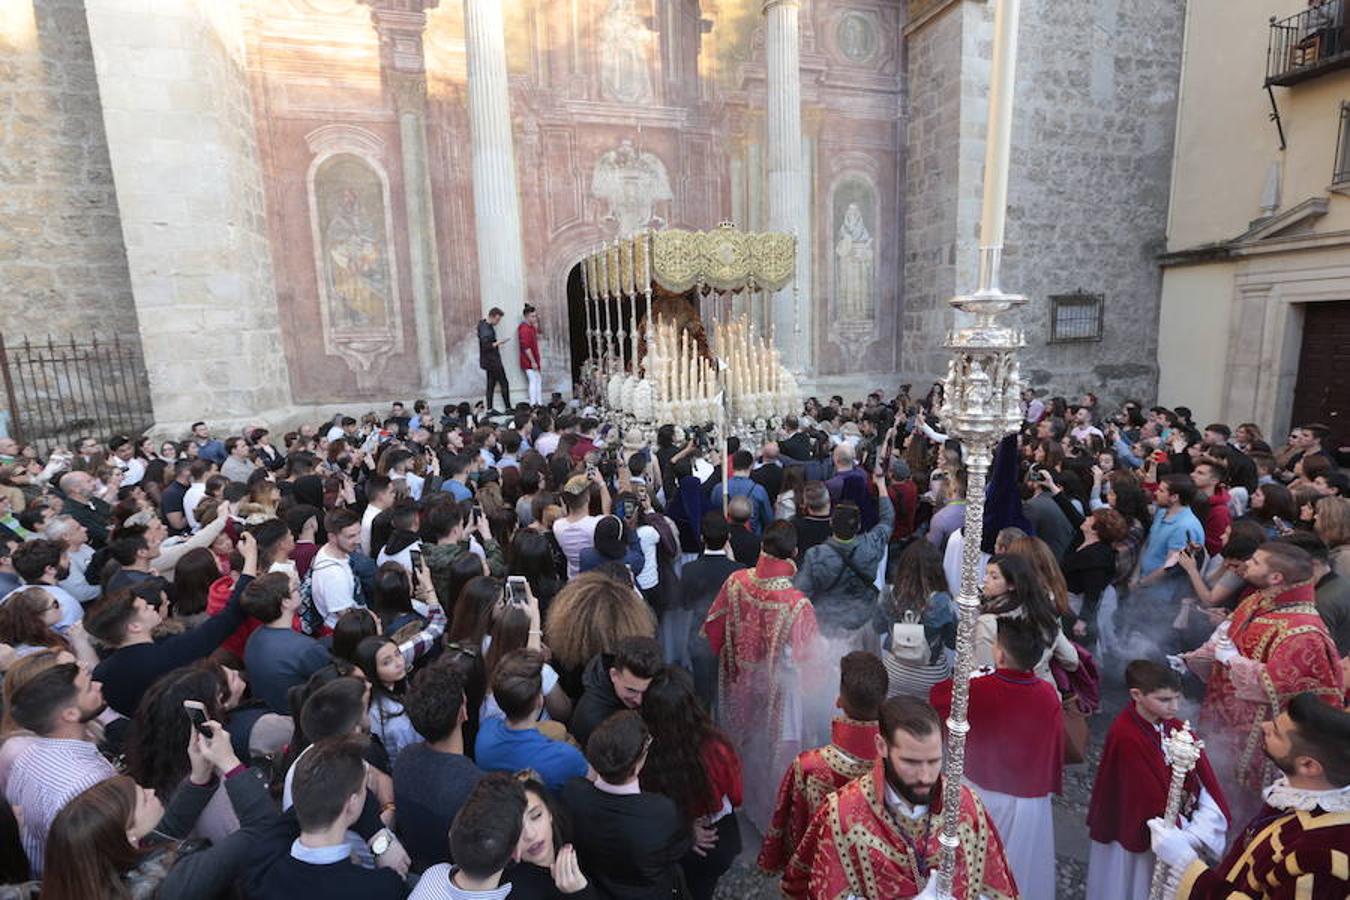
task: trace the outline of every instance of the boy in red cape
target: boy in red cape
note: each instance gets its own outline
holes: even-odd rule
[[[812,817],[827,797],[849,782],[870,772],[877,757],[878,713],[888,691],[888,675],[882,662],[874,653],[855,650],[842,658],[838,706],[844,714],[832,721],[832,740],[830,744],[800,753],[782,779],[771,824],[758,858],[759,868],[777,874],[785,868],[809,826]]]
[[[1022,896],[1030,900],[1056,896],[1056,859],[1051,795],[1061,792],[1064,751],[1064,733],[1061,701],[1057,689],[1032,671],[1049,644],[1036,625],[1027,620],[1007,617],[999,619],[994,655],[996,669],[971,679],[967,717],[971,729],[966,741],[964,778],[975,788],[1002,840],[1006,857]],[[930,692],[932,704],[945,719],[951,712],[953,684],[950,679],[935,685]]]
[[[1183,724],[1175,716],[1181,695],[1180,675],[1162,664],[1140,658],[1127,665],[1124,675],[1131,701],[1108,730],[1092,794],[1087,821],[1091,839],[1086,896],[1099,900],[1147,900],[1155,862],[1147,821],[1164,813],[1172,773],[1163,751],[1162,740]],[[1222,854],[1230,818],[1225,799],[1209,760],[1202,752],[1199,762],[1187,776],[1182,807],[1182,830],[1194,847],[1208,849],[1216,857]]]

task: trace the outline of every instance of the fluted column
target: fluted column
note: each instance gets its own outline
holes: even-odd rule
[[[501,0],[464,0],[475,221],[479,278],[480,303],[484,314],[495,305],[507,313],[498,330],[499,339],[514,335],[526,297],[521,220],[514,153]],[[512,343],[503,348],[502,357],[513,391],[524,389],[524,377],[519,366],[517,347]]]
[[[767,106],[766,129],[766,171],[769,230],[795,233],[797,240],[796,287],[779,292],[773,299],[776,334],[790,367],[802,373],[811,369],[811,246],[808,209],[809,188],[802,146],[800,63],[799,0],[767,0],[763,5],[765,28]]]
[[[423,388],[435,396],[443,396],[449,391],[449,378],[426,128],[427,95],[423,41],[426,18],[425,9],[434,8],[440,0],[370,0],[372,20],[380,39],[383,81],[399,121],[405,208],[409,231],[409,258],[417,339],[417,354]]]

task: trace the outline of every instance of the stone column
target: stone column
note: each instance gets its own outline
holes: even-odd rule
[[[427,94],[423,40],[427,9],[436,7],[440,0],[366,0],[371,6],[372,20],[380,39],[382,77],[399,122],[405,212],[408,225],[411,278],[417,338],[417,356],[423,388],[434,396],[445,396],[450,389],[444,323],[426,129]]]
[[[291,414],[290,380],[278,330],[278,307],[266,222],[263,172],[256,146],[257,130],[249,94],[243,5],[205,0],[85,0],[85,9],[131,283],[144,352],[157,433],[178,435],[199,418],[211,422],[220,433],[248,421],[280,422]]]
[[[762,6],[765,17],[765,47],[767,102],[766,131],[766,171],[769,230],[793,233],[797,236],[796,290],[790,287],[774,296],[774,321],[779,345],[784,348],[785,362],[798,373],[811,370],[811,240],[808,209],[809,187],[802,146],[800,65],[799,56],[799,0],[766,0]]]
[[[481,306],[484,316],[494,305],[507,313],[498,327],[498,338],[514,337],[526,295],[519,196],[514,153],[501,0],[464,0],[475,221]],[[518,358],[518,349],[513,342],[502,348],[502,357],[513,392],[522,398],[525,385]]]

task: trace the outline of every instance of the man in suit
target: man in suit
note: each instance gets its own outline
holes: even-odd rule
[[[497,339],[496,327],[502,320],[504,313],[500,308],[492,307],[485,318],[477,324],[477,337],[479,345],[480,366],[486,373],[486,409],[492,411],[495,387],[500,386],[504,410],[510,410],[509,385],[502,361],[499,348],[504,344],[509,342],[510,338]]]
[[[683,614],[684,633],[676,637],[694,676],[696,691],[710,711],[715,707],[717,687],[717,659],[710,648],[706,637],[701,634],[703,623],[718,593],[731,573],[747,567],[746,563],[730,558],[727,552],[729,525],[718,510],[709,510],[701,520],[702,553],[682,568],[681,591],[687,603],[687,608],[676,612]],[[678,662],[682,656],[672,655],[667,648],[667,658]]]
[[[580,866],[603,896],[624,900],[628,898],[671,897],[680,881],[679,860],[693,847],[693,833],[689,823],[669,796],[640,790],[639,777],[647,758],[650,735],[638,711],[628,710],[612,715],[592,733],[587,744],[587,759],[598,777],[594,782],[574,777],[561,790],[561,800],[575,822],[587,824],[573,835]]]
[[[796,416],[790,415],[784,418],[783,427],[785,436],[779,445],[780,452],[785,456],[800,462],[810,461],[813,457],[813,450],[811,438],[800,429],[800,422]]]

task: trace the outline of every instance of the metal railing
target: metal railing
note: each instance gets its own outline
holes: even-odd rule
[[[146,371],[139,342],[123,341],[115,334],[109,339],[94,337],[84,340],[49,337],[44,341],[24,338],[8,345],[0,334],[0,372],[11,417],[10,429],[14,438],[47,450],[60,445],[72,446],[79,437],[87,434],[103,441],[114,434],[141,435],[153,424],[153,412]]]
[[[1270,18],[1266,84],[1286,86],[1350,64],[1350,41],[1346,33],[1345,0],[1325,0],[1285,19]]]

